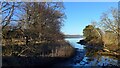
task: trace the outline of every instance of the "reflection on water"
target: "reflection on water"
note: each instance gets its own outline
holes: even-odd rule
[[[95,58],[88,57],[84,57],[82,61],[79,63],[77,63],[81,66],[103,66],[112,65],[116,65],[117,67],[117,60],[113,59],[114,58],[110,58],[107,56],[102,56],[98,57],[93,57]]]
[[[103,56],[97,55],[91,51],[92,52],[91,55],[89,50],[85,49],[83,45],[82,45],[76,43],[81,39],[75,38],[77,39],[70,38],[72,39],[64,39],[68,41],[69,41],[71,45],[75,48],[77,48],[77,54],[71,59],[73,60],[70,60],[67,62],[68,63],[63,65],[69,65],[73,67],[73,68],[81,66],[83,67],[84,66],[109,66],[113,65],[117,66],[118,65],[118,61],[117,58],[116,58],[112,56]]]

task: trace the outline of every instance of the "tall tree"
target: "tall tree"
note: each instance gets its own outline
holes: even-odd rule
[[[34,2],[30,2],[32,3],[24,3],[24,9],[26,13],[25,16],[26,14],[26,22],[24,22],[28,25],[26,27],[36,33],[40,35],[39,36],[38,38],[40,38],[42,40],[46,40],[50,38],[51,39],[55,39],[56,36],[56,40],[60,35],[61,37],[60,27],[61,29],[62,22],[64,18],[64,16],[65,16],[63,12],[62,13],[64,6],[63,8],[62,3],[53,3],[49,2],[51,3],[44,2],[40,3]]]

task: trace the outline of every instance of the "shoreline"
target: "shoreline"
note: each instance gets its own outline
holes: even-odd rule
[[[98,50],[97,54],[109,56],[113,56],[120,57],[120,53],[118,52],[110,52],[110,50],[105,48],[103,48],[103,49],[96,45],[95,44],[95,48],[93,45],[87,43],[87,41],[83,40],[81,40],[78,42],[77,43],[82,45],[86,47],[87,48],[99,49],[99,52]],[[102,50],[107,49],[104,51]],[[101,49],[102,51],[103,52],[100,51]],[[106,51],[107,50],[109,51]]]
[[[114,56],[118,58],[119,56],[120,58],[120,54],[115,52],[111,53],[105,52],[98,52],[96,53],[104,56]]]
[[[76,50],[74,47],[72,52],[74,52],[70,55],[72,56],[63,57],[59,56],[61,57],[57,56],[59,57],[45,57],[37,56],[39,57],[35,56],[31,56],[27,57],[23,56],[2,56],[2,68],[7,67],[8,68],[12,68],[10,67],[15,68],[20,68],[33,67],[33,68],[36,67],[42,67],[55,66],[53,65],[58,64],[68,60],[75,56],[76,52],[75,54]]]

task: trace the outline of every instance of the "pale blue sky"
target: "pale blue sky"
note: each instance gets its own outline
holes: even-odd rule
[[[87,26],[89,24],[91,24],[91,21],[99,21],[100,19],[100,15],[101,17],[102,13],[107,11],[112,7],[118,8],[118,2],[64,2],[65,10],[64,10],[66,14],[67,18],[64,23],[64,25],[61,30],[64,34],[81,34],[82,36],[82,32],[86,25]]]

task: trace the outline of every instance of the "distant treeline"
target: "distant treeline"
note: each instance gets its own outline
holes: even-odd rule
[[[83,36],[81,35],[64,35],[65,38],[83,38]]]

